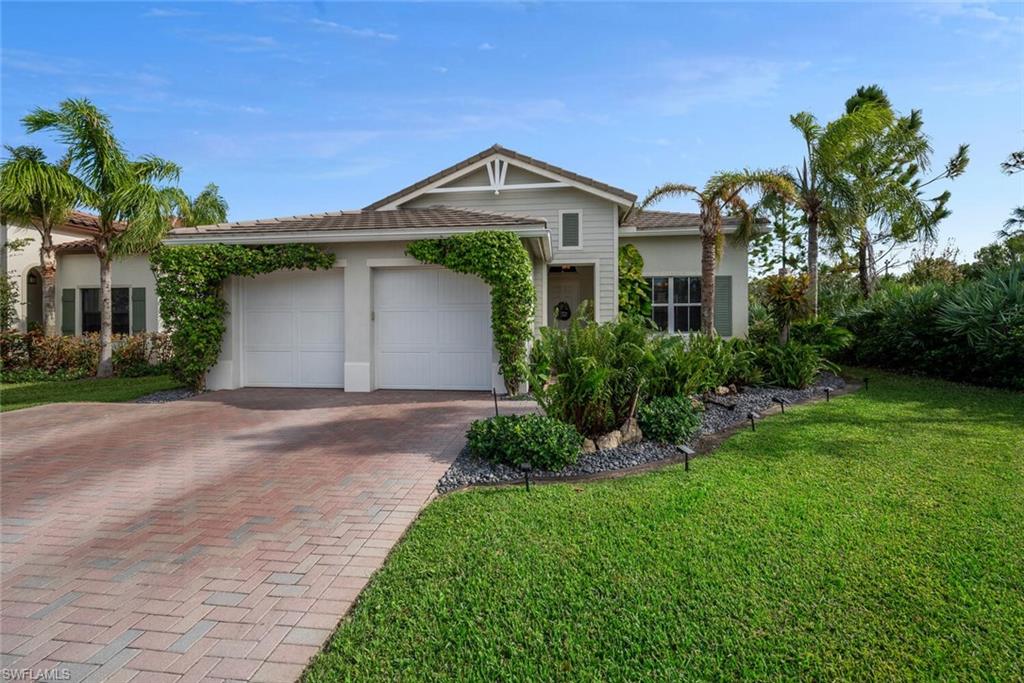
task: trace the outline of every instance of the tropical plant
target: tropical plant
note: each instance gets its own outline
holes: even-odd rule
[[[835,237],[853,242],[856,246],[859,265],[858,271],[862,293],[866,297],[873,293],[878,280],[876,264],[879,259],[875,244],[893,247],[917,239],[934,239],[937,224],[950,214],[947,204],[951,193],[947,190],[934,197],[925,197],[925,188],[942,180],[953,179],[963,174],[969,162],[968,145],[962,144],[939,173],[925,180],[924,174],[930,166],[931,148],[923,129],[923,118],[920,110],[912,110],[908,116],[894,116],[882,134],[874,136],[856,147],[841,172],[836,174],[832,184],[844,204],[844,213],[854,219],[848,225],[852,230],[837,229]],[[892,109],[888,97],[878,85],[860,87],[846,102],[846,114],[857,113],[866,107]]]
[[[785,274],[779,274],[765,278],[765,298],[764,302],[770,315],[775,322],[777,327],[779,344],[785,346],[788,342],[792,323],[807,316],[810,311],[808,296],[810,281],[808,274],[793,275]]]
[[[853,334],[845,328],[839,325],[833,320],[819,316],[815,318],[800,321],[793,323],[790,337],[793,343],[813,346],[824,358],[833,358],[850,346],[853,341]]]
[[[767,218],[769,230],[752,238],[749,247],[749,258],[751,266],[763,276],[777,271],[783,272],[800,269],[807,256],[803,233],[799,220],[791,211],[791,203],[773,192],[768,192],[758,205],[757,210]]]
[[[863,106],[823,126],[807,111],[790,116],[790,122],[802,135],[805,146],[805,157],[793,176],[796,193],[794,202],[801,212],[807,229],[807,270],[809,277],[809,297],[812,314],[818,315],[818,284],[819,230],[823,223],[833,234],[837,226],[849,220],[844,213],[844,202],[838,197],[836,184],[842,172],[854,159],[855,151],[863,149],[866,142],[881,134],[892,119],[891,109],[879,106]]]
[[[114,134],[110,119],[87,99],[66,99],[55,109],[37,108],[22,119],[27,132],[50,131],[67,149],[66,161],[84,189],[82,202],[98,212],[99,231],[92,239],[100,267],[100,347],[97,377],[112,376],[112,321],[111,292],[113,259],[149,251],[157,245],[169,226],[179,190],[167,184],[177,181],[181,169],[176,164],[154,156],[130,158]]]
[[[685,444],[699,432],[701,424],[701,413],[690,398],[686,396],[660,396],[653,398],[639,408],[637,416],[638,424],[645,438],[654,441],[670,444]]]
[[[633,415],[653,367],[654,359],[648,344],[648,332],[645,325],[628,318],[598,324],[589,320],[584,307],[567,329],[544,327],[531,350],[531,389],[544,413],[572,425],[585,437],[597,437],[619,427]]]
[[[764,374],[764,379],[767,384],[787,388],[802,389],[813,384],[822,371],[838,369],[834,365],[824,359],[820,352],[814,346],[792,342],[784,346],[769,344],[757,348],[758,363]]]
[[[473,422],[467,432],[467,444],[471,453],[477,457],[491,462],[514,466],[527,464],[536,469],[550,471],[559,471],[578,461],[582,446],[583,438],[572,426],[561,421],[539,414],[504,415]]]
[[[477,275],[489,285],[491,297],[491,323],[494,343],[499,355],[499,366],[508,394],[517,394],[528,376],[527,359],[527,345],[533,333],[536,296],[532,276],[532,263],[529,255],[518,236],[508,231],[479,231],[437,239],[416,240],[407,246],[406,253],[422,262],[443,266],[456,272]]]
[[[1024,206],[1018,206],[1013,209],[1009,218],[1005,221],[1002,229],[998,233],[1000,237],[1007,238],[1017,236],[1024,236]],[[1008,176],[1024,170],[1024,150],[1019,150],[1011,153],[1007,160],[1001,163],[1001,168]]]
[[[718,260],[724,244],[723,217],[727,214],[739,220],[739,227],[734,238],[741,241],[747,241],[753,236],[756,218],[755,212],[742,196],[745,191],[773,192],[785,200],[792,200],[795,191],[790,180],[780,173],[772,171],[745,171],[738,172],[725,172],[714,175],[702,189],[680,183],[668,183],[655,188],[644,199],[639,206],[641,211],[666,198],[681,196],[693,196],[697,201],[700,213],[701,260],[701,331],[707,335],[714,335],[715,285],[715,274]]]
[[[975,261],[964,265],[962,269],[966,277],[973,279],[978,279],[988,271],[1009,268],[1024,263],[1024,234],[1002,238],[978,250],[974,255]]]
[[[628,317],[646,321],[651,319],[651,302],[649,286],[643,275],[644,260],[638,249],[633,244],[624,244],[619,248],[618,261],[618,284],[619,314],[624,317]]]
[[[176,201],[176,225],[192,227],[226,222],[229,208],[227,202],[220,193],[219,187],[214,183],[209,183],[195,197],[190,197],[183,192],[179,192]]]
[[[677,335],[661,335],[652,341],[652,351],[655,361],[647,382],[647,394],[654,396],[675,396],[705,393],[721,386],[759,384],[762,375],[756,366],[751,344],[741,339],[724,340],[717,336],[709,336],[695,333],[685,337]]]
[[[51,336],[58,334],[56,318],[56,253],[53,241],[53,230],[63,225],[69,213],[86,196],[86,187],[68,171],[70,159],[66,158],[57,164],[48,163],[42,149],[33,146],[5,147],[9,156],[0,163],[0,212],[4,220],[35,228],[40,237],[40,271],[42,282],[42,317],[44,335]]]
[[[6,331],[13,328],[18,319],[19,287],[17,279],[9,273],[0,273],[0,332]]]

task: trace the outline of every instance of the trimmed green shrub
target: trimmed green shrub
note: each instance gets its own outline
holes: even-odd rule
[[[638,424],[645,437],[650,440],[672,444],[681,444],[686,442],[699,431],[701,424],[700,411],[695,407],[688,396],[662,396],[653,398],[650,402],[640,406],[637,415]]]
[[[839,353],[850,346],[853,341],[853,334],[845,328],[838,325],[831,319],[819,318],[800,321],[793,324],[791,330],[791,338],[794,342],[813,346],[826,358],[834,357]]]
[[[43,381],[64,381],[88,377],[96,374],[99,352],[99,338],[97,334],[78,336],[57,336],[47,337],[38,332],[21,333],[12,331],[0,334],[0,361],[4,382]],[[166,364],[171,358],[171,348],[167,335],[160,333],[144,333],[135,335],[114,335],[113,340],[113,359],[115,375],[126,377],[166,373]]]
[[[468,446],[473,455],[492,462],[515,466],[526,463],[537,469],[552,471],[558,471],[578,461],[582,446],[583,438],[572,426],[558,420],[538,414],[528,414],[523,416],[511,415],[501,416],[473,422],[467,433]]]
[[[768,344],[757,348],[757,361],[763,372],[764,381],[770,385],[788,388],[801,389],[811,385],[823,370],[836,368],[825,360],[814,346],[791,341],[784,346]]]
[[[134,377],[163,374],[168,371],[167,365],[173,358],[172,349],[168,335],[161,333],[150,333],[133,335],[115,339],[112,354],[114,375],[125,377]]]
[[[440,265],[456,272],[477,275],[490,286],[491,300],[491,323],[494,343],[499,355],[499,365],[508,393],[513,395],[519,392],[520,385],[527,380],[527,345],[532,335],[536,300],[530,256],[519,237],[510,231],[480,231],[446,238],[413,241],[407,246],[406,253],[424,263]]]
[[[655,360],[651,350],[646,327],[635,320],[625,319],[597,324],[588,320],[585,306],[567,329],[543,328],[531,351],[531,389],[538,403],[547,415],[572,425],[583,435],[593,438],[617,428],[631,415],[655,370]]]
[[[624,244],[619,248],[618,259],[618,287],[619,315],[625,318],[631,318],[645,322],[650,320],[652,307],[650,297],[649,286],[643,275],[644,260],[638,249],[633,244]]]

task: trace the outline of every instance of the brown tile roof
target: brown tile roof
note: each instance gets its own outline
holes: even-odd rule
[[[79,240],[65,242],[55,245],[55,251],[62,253],[94,253],[93,245],[94,243],[92,239],[83,239]]]
[[[518,160],[560,175],[579,183],[618,197],[631,204],[637,200],[636,195],[624,190],[578,174],[496,144],[489,148],[398,191],[391,194],[365,207],[367,209],[376,209],[439,180],[450,174],[477,163],[495,153],[499,153],[511,159]]]
[[[99,233],[99,218],[95,215],[79,211],[72,211],[68,216],[63,227],[75,231],[91,233]]]
[[[621,222],[620,227],[634,227],[638,230],[645,230],[699,228],[701,224],[700,214],[694,213],[646,210],[642,211],[634,210]],[[739,218],[723,217],[723,226],[732,227],[739,224]]]
[[[352,230],[438,229],[479,228],[493,228],[523,226],[546,226],[545,219],[466,210],[442,206],[442,207],[387,210],[361,210],[334,212],[211,225],[194,228],[176,228],[168,232],[168,237],[182,237],[225,234]]]

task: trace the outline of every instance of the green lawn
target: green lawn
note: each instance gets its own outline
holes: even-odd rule
[[[179,387],[181,384],[166,375],[131,378],[86,379],[71,381],[35,382],[12,384],[0,384],[0,411],[7,411],[50,403],[82,401],[97,402],[119,402],[128,401],[158,391]]]
[[[306,672],[307,681],[449,679],[499,681],[560,680],[801,679],[824,680],[969,679],[1022,680],[1024,669],[1024,395],[872,373],[869,391],[792,409],[730,439],[714,456],[654,473],[596,483],[485,490],[452,494],[430,505],[370,585],[326,649]]]

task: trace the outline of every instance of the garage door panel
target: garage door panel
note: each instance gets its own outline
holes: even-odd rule
[[[277,348],[290,349],[294,342],[294,316],[292,311],[284,310],[267,310],[251,309],[246,311],[244,318],[247,345],[257,349]]]
[[[440,352],[437,357],[438,377],[438,387],[452,389],[471,389],[491,386],[491,354],[487,352]]]
[[[438,333],[437,337],[440,347],[444,349],[471,349],[480,350],[486,348],[490,344],[491,334],[488,311],[476,308],[468,310],[443,310],[438,312],[437,317]]]
[[[244,386],[319,387],[342,387],[344,375],[344,270],[325,271],[284,271],[260,276],[243,282],[243,332],[242,382]]]
[[[311,347],[320,347],[326,349],[342,350],[344,346],[344,322],[342,313],[329,311],[303,311],[298,314],[299,324],[297,328],[298,336],[298,346],[302,349],[307,349]]]
[[[294,374],[294,361],[292,351],[247,351],[245,361],[246,386],[288,386]]]
[[[436,386],[435,365],[432,358],[433,354],[429,352],[386,352],[378,355],[378,386],[382,388],[432,388]]]
[[[340,382],[335,378],[342,378],[344,374],[343,354],[336,351],[303,351],[298,354],[298,374],[302,386],[339,386]]]
[[[397,349],[408,349],[412,350],[432,347],[437,334],[437,317],[431,310],[394,310],[392,311],[381,311],[376,314],[378,338],[381,342],[380,347],[382,351]]]
[[[485,283],[477,277],[440,269],[404,269],[400,270],[380,270],[374,273],[376,383],[379,388],[435,389],[490,389],[491,383],[493,346],[490,325],[490,292]]]

